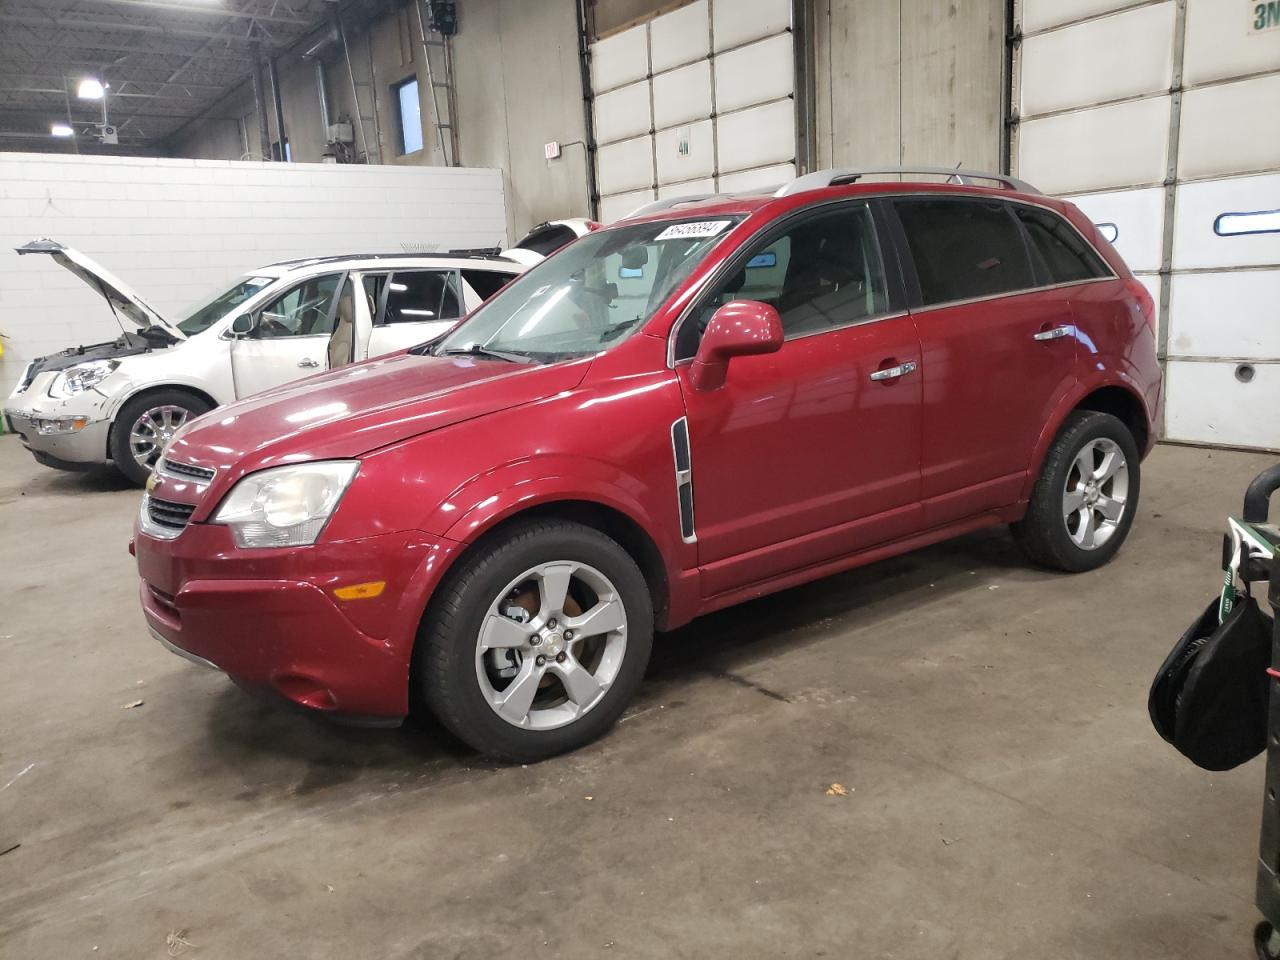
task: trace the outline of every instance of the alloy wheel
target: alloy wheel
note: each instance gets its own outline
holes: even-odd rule
[[[619,673],[626,651],[627,616],[621,596],[611,581],[597,569],[582,563],[567,560],[547,562],[527,570],[509,583],[489,607],[477,636],[475,670],[482,694],[495,714],[514,726],[534,730],[550,730],[572,723],[598,705]]]
[[[172,404],[164,404],[146,410],[140,415],[131,427],[129,438],[129,447],[134,460],[141,466],[147,469],[153,468],[165,447],[180,427],[186,422],[190,415],[188,409]]]
[[[1089,441],[1077,454],[1066,479],[1062,501],[1063,516],[1071,541],[1082,550],[1095,550],[1104,545],[1114,534],[1124,515],[1129,492],[1129,469],[1123,450],[1112,440],[1104,437]]]

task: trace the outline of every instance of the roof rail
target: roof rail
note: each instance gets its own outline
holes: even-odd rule
[[[883,166],[885,167],[841,168],[818,171],[801,176],[784,185],[775,192],[774,197],[782,197],[839,184],[852,183],[866,175],[890,175],[923,174],[948,177],[963,185],[974,179],[993,181],[1008,189],[1026,193],[1039,194],[1039,190],[1026,182],[1005,174],[961,168],[918,166]]]
[[[700,202],[725,196],[720,194],[708,193],[663,198],[642,205],[620,219],[626,220],[641,216],[645,216],[665,210],[684,203]]]

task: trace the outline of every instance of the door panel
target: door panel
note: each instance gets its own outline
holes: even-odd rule
[[[344,275],[339,273],[313,277],[293,287],[262,308],[257,315],[258,323],[253,336],[231,341],[231,363],[236,394],[239,399],[327,369],[329,341],[334,330],[338,293]]]
[[[457,271],[429,271],[404,271],[391,275],[383,290],[377,319],[369,336],[368,356],[373,357],[403,349],[431,340],[452,328],[462,314],[462,291]]]
[[[889,369],[919,362],[919,343],[911,316],[893,312],[896,290],[887,281],[878,232],[866,203],[853,203],[802,215],[787,222],[743,252],[727,276],[691,314],[676,341],[677,357],[693,356],[700,334],[721,304],[737,299],[757,300],[777,308],[786,340],[777,354],[733,359],[723,388],[697,392],[688,381],[688,367],[679,368],[688,413],[695,518],[704,593],[712,595],[910,533],[919,520],[919,451],[921,383],[918,367],[893,372]]]
[[[914,314],[922,351],[923,393],[922,432],[922,491],[927,522],[932,526],[1011,504],[1018,498],[1035,445],[1055,403],[1075,382],[1076,340],[1068,286],[1031,290],[1039,284],[1077,280],[1104,269],[1096,255],[1082,247],[1077,234],[1057,215],[991,201],[953,198],[910,199],[895,202],[923,307]]]
[[[235,340],[231,344],[231,359],[237,398],[242,398],[325,370],[329,335],[260,340],[248,339]]]
[[[679,369],[688,412],[697,534],[704,593],[711,595],[905,535],[919,526],[919,448],[921,381],[918,371],[887,382],[869,379],[878,368],[918,357],[918,345],[911,317],[900,316],[786,342],[777,355],[733,359],[724,388],[700,393],[688,383],[688,365]]]
[[[986,510],[1007,506],[1018,498],[1038,437],[1060,398],[1074,386],[1077,345],[1068,287],[921,311],[915,317],[921,341],[923,381],[923,495],[930,526]],[[1065,328],[1068,334],[1038,341],[1037,335]]]

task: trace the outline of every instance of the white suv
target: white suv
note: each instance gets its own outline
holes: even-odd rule
[[[168,439],[188,419],[220,405],[308,375],[435,339],[525,268],[547,256],[548,227],[565,243],[597,226],[587,221],[561,221],[536,228],[518,247],[504,253],[467,251],[450,254],[395,254],[314,258],[274,263],[241,278],[227,290],[180,321],[167,320],[117,278],[87,256],[51,240],[36,240],[18,249],[19,254],[47,254],[105,297],[116,317],[137,327],[111,342],[70,348],[28,363],[3,412],[39,463],[65,469],[80,469],[110,463],[135,483],[144,483]]]

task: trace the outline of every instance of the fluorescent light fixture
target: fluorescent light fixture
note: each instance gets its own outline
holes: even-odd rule
[[[105,89],[103,83],[98,79],[91,77],[86,77],[80,81],[77,91],[78,98],[82,99],[95,100],[102,99],[105,94]]]
[[[55,122],[51,124],[50,131],[51,135],[55,137],[70,137],[74,135],[74,130],[69,124],[60,122]]]

